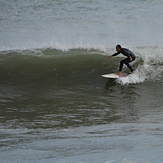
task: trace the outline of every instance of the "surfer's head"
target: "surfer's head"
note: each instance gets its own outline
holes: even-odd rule
[[[120,52],[122,48],[121,45],[118,44],[116,47],[116,51],[119,52]]]

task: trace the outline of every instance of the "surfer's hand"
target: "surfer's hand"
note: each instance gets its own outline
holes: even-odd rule
[[[130,61],[134,60],[132,59],[134,58],[130,57]]]
[[[111,58],[113,56],[111,55],[108,57]]]

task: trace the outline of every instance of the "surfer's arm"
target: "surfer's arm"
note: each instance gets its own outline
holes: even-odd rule
[[[130,56],[129,58],[131,62],[133,60],[134,59]]]
[[[119,52],[116,53],[111,56],[116,56],[121,53]]]
[[[117,55],[121,53],[119,52],[118,52],[114,54],[109,56],[109,58]]]

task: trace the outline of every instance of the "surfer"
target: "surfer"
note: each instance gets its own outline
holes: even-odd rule
[[[135,60],[135,55],[129,50],[125,48],[122,48],[121,45],[117,45],[116,48],[117,53],[114,54],[109,56],[109,58],[115,56],[119,55],[121,53],[125,56],[127,56],[127,58],[120,61],[119,71],[114,74],[120,75],[121,71],[122,71],[123,65],[124,64],[130,69],[131,73],[133,73],[133,69],[129,63]]]

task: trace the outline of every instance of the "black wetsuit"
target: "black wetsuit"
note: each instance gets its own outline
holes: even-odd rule
[[[119,70],[121,73],[123,66],[123,64],[127,64],[126,65],[131,71],[132,73],[133,71],[133,70],[130,64],[129,63],[131,62],[135,60],[135,55],[129,50],[125,48],[121,48],[121,51],[118,52],[112,55],[113,56],[119,55],[121,53],[125,56],[127,56],[127,58],[121,61],[120,62]],[[132,61],[130,59],[130,57],[132,57]]]

